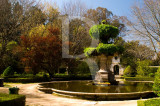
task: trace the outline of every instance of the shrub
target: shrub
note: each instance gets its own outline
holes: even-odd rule
[[[142,76],[149,76],[150,72],[151,72],[151,68],[148,66],[152,63],[151,62],[150,60],[145,60],[141,61],[137,61],[137,75]]]
[[[150,77],[154,77],[156,75],[154,73],[150,73],[149,76]]]
[[[155,93],[156,94],[159,96],[160,96],[160,69],[159,67],[155,75],[155,78],[153,86],[153,90]]]
[[[0,106],[25,106],[25,96],[21,95],[14,95],[4,94],[0,94]]]
[[[156,74],[155,73],[157,72],[158,68],[156,67],[150,67],[150,73]]]
[[[88,64],[84,62],[82,62],[82,63],[78,65],[77,70],[78,68],[78,74],[82,75],[87,74],[91,74],[91,73],[89,69]]]
[[[3,73],[3,76],[9,76],[14,75],[14,71],[12,67],[10,66],[6,68]]]
[[[126,76],[130,77],[132,74],[132,70],[131,66],[127,66],[127,67],[124,71],[124,76]]]

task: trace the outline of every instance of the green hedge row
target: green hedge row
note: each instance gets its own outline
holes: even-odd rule
[[[25,106],[25,96],[23,95],[16,95],[4,94],[0,94],[0,106]]]
[[[125,80],[128,81],[154,81],[154,78],[146,77],[125,77]]]
[[[45,82],[53,80],[53,81],[57,81],[64,80],[62,81],[71,80],[92,80],[92,77],[90,76],[54,76],[54,78],[50,80],[50,79],[42,77],[28,78],[12,78],[6,77],[4,78],[4,82],[8,82],[21,83],[30,83],[41,82]]]
[[[146,101],[141,100],[137,101],[137,105],[140,106],[159,106],[160,104],[160,98],[153,98],[155,99],[144,100]]]
[[[4,78],[4,82],[9,82],[22,83],[30,83],[41,82],[45,82],[50,80],[48,79],[47,79],[39,77],[40,78]]]
[[[92,76],[88,75],[84,76],[78,76],[74,75],[76,76],[72,75],[67,75],[69,76],[53,76],[55,77],[51,80],[58,81],[64,80],[62,81],[71,80],[92,80]]]

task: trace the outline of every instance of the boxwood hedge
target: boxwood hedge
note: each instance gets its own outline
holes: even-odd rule
[[[9,94],[1,94],[0,92],[0,106],[25,106],[25,96],[23,95],[15,95],[11,94],[13,95]]]
[[[125,80],[128,81],[154,81],[154,78],[150,77],[125,77]]]

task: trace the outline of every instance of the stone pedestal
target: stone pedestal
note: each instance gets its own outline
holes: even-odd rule
[[[105,55],[102,55],[98,58],[100,58],[100,69],[97,73],[95,77],[95,81],[98,82],[108,82],[108,73],[106,68],[106,64],[107,58]]]
[[[100,62],[100,69],[97,73],[95,77],[95,81],[98,82],[108,82],[112,84],[115,84],[116,82],[115,78],[114,73],[110,71],[110,68],[113,56],[110,56],[106,57],[106,56],[102,54],[103,55],[99,56]]]
[[[97,82],[108,82],[108,72],[104,71],[98,71],[96,75],[95,80]]]

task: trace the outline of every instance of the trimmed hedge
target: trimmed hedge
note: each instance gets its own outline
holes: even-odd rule
[[[12,82],[17,83],[31,83],[42,82],[46,82],[51,81],[47,78],[41,77],[27,78],[13,78],[5,77],[4,80],[4,82],[10,82],[14,83]],[[75,75],[55,75],[53,79],[50,80],[54,81],[58,81],[63,80],[63,81],[72,80],[92,80],[92,76],[90,75],[79,76]]]
[[[50,80],[44,78],[38,77],[40,78],[4,78],[4,82],[8,82],[21,83],[28,83],[41,82],[45,82]]]
[[[140,106],[159,106],[160,104],[160,98],[153,98],[155,99],[144,100],[146,101],[141,100],[137,101],[137,105]]]
[[[128,81],[154,81],[154,78],[146,77],[125,77],[125,80]]]
[[[53,81],[62,81],[75,80],[92,80],[92,76],[90,75],[79,76],[75,75],[70,75],[60,76],[56,75],[55,77],[54,75]]]
[[[23,95],[14,95],[4,94],[0,94],[0,106],[25,106],[25,96]]]

